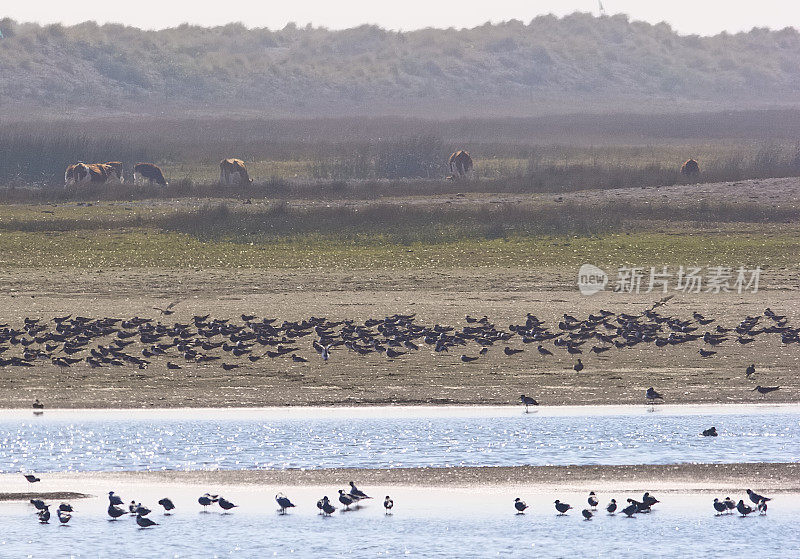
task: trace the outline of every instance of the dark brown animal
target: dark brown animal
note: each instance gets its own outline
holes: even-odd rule
[[[448,161],[450,172],[456,174],[460,177],[463,177],[473,169],[473,162],[468,152],[464,150],[458,150],[451,155]]]
[[[245,165],[242,160],[233,158],[227,158],[220,161],[220,184],[227,186],[246,186],[254,181],[249,176]]]
[[[136,184],[145,180],[149,181],[150,186],[154,183],[164,186],[168,186],[161,169],[156,165],[149,163],[137,163],[134,167],[134,183]]]
[[[700,170],[699,165],[697,161],[693,159],[689,159],[682,165],[681,170],[681,174],[687,177],[694,177],[700,175]]]

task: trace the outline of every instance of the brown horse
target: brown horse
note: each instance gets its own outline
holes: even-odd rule
[[[253,182],[249,175],[243,160],[233,158],[229,158],[220,161],[220,184],[227,186],[245,186]]]
[[[691,158],[682,165],[681,170],[681,174],[687,177],[695,177],[700,174],[700,170],[698,162],[692,158]]]
[[[466,176],[473,168],[473,162],[468,152],[464,150],[458,150],[451,155],[448,161],[449,168],[451,173],[456,174],[460,177]]]

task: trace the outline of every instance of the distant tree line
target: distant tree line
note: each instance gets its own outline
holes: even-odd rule
[[[98,25],[92,22],[71,26],[19,23],[9,19],[0,19],[0,117],[63,115],[82,110],[96,114],[247,114],[298,116],[385,114],[437,117],[517,115],[613,110],[668,110],[792,106],[800,102],[800,35],[792,28],[776,31],[763,29],[707,37],[679,35],[667,25],[632,22],[626,16],[598,17],[577,13],[566,17],[540,16],[526,24],[518,20],[466,29],[429,29],[400,33],[367,25],[340,31],[290,25],[280,30],[249,29],[240,23],[211,28],[184,25],[161,31],[147,31],[121,25]]]

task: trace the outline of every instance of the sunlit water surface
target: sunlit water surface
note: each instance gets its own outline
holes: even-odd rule
[[[311,408],[288,410],[234,410],[49,412],[39,417],[19,412],[0,414],[0,473],[66,471],[323,468],[334,467],[361,468],[599,464],[661,464],[699,462],[715,463],[800,461],[800,408],[792,407],[731,406],[712,408],[650,408],[642,406],[587,410],[541,408],[537,413],[523,414],[521,408],[481,408],[409,409],[374,408],[369,412]],[[700,437],[700,431],[715,425],[720,435],[716,438]]]

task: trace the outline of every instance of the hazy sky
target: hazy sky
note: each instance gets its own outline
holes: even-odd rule
[[[386,28],[409,30],[425,27],[472,27],[488,21],[494,22],[517,19],[527,22],[537,15],[551,13],[562,15],[577,11],[598,13],[598,0],[389,0],[301,0],[281,1],[227,0],[223,2],[154,0],[123,2],[104,0],[43,1],[37,0],[1,0],[0,17],[11,17],[20,21],[73,24],[87,20],[122,23],[144,28],[155,29],[174,26],[185,22],[207,26],[239,21],[250,27],[282,28],[288,22],[340,29],[365,23],[376,24]],[[800,28],[800,3],[796,0],[762,0],[758,1],[724,0],[601,0],[607,14],[626,13],[633,19],[656,23],[664,20],[680,33],[715,34],[723,30],[734,32],[750,29],[755,26],[777,29],[789,26]]]

